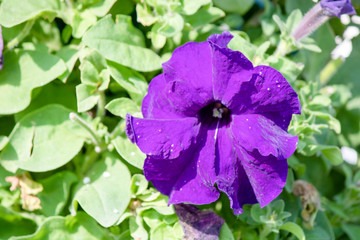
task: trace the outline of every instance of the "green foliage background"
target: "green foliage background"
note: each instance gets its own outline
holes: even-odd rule
[[[172,205],[167,207],[167,198],[155,190],[142,174],[142,167],[145,155],[125,137],[124,120],[126,112],[141,117],[140,106],[151,79],[161,72],[161,63],[169,59],[175,48],[189,41],[204,41],[209,35],[227,30],[235,36],[228,47],[242,52],[256,65],[269,65],[279,70],[299,94],[302,105],[302,115],[294,116],[288,132],[300,138],[296,153],[288,160],[289,166],[287,184],[282,194],[262,210],[259,205],[245,206],[244,215],[233,216],[227,197],[222,196],[217,202],[199,208],[213,210],[225,220],[219,239],[357,239],[360,234],[360,175],[359,164],[351,165],[343,161],[340,147],[347,146],[360,151],[360,100],[359,61],[360,37],[353,39],[353,51],[347,60],[331,60],[331,53],[335,46],[335,35],[341,35],[345,29],[339,19],[332,19],[301,43],[295,43],[290,36],[305,12],[315,4],[310,0],[116,0],[0,0],[0,20],[4,41],[4,67],[0,72],[0,239],[183,239],[184,233]],[[301,194],[292,189],[294,184],[304,188]],[[360,0],[352,0],[353,4],[359,12]],[[294,182],[299,179],[307,182]]]

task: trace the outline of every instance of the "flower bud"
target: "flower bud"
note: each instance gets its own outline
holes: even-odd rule
[[[300,23],[293,33],[292,35],[296,41],[298,41],[312,33],[314,31],[324,23],[331,17],[339,17],[343,14],[356,14],[355,10],[351,4],[351,0],[323,0],[317,4],[305,15]]]

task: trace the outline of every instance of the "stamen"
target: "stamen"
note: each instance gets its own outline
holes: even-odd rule
[[[213,117],[222,118],[223,109],[221,108],[216,108],[216,106],[213,110]]]
[[[217,122],[216,130],[215,131],[214,139],[216,142],[217,139],[218,131],[220,120],[220,118]]]

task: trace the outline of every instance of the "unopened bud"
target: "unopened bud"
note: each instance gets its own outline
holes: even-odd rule
[[[292,34],[295,40],[298,41],[309,35],[318,28],[324,23],[331,17],[339,17],[343,14],[356,14],[355,10],[351,4],[351,0],[323,0],[318,3],[304,16],[302,20],[298,26]]]

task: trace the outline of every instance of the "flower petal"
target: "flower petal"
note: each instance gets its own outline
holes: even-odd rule
[[[142,104],[142,111],[144,118],[169,119],[174,119],[186,117],[194,117],[200,109],[207,105],[208,102],[202,98],[194,88],[188,82],[180,80],[165,82],[164,74],[160,74],[155,78],[151,82],[149,88],[148,93],[145,97]]]
[[[343,14],[347,14],[352,15],[357,13],[351,3],[351,0],[322,0],[320,3],[321,6],[324,10],[324,14],[330,16],[335,16],[341,18],[339,17]]]
[[[228,43],[230,42],[233,37],[233,36],[230,32],[226,31],[225,31],[221,34],[214,34],[208,37],[207,41],[219,46],[220,48],[224,48],[227,47]]]
[[[215,133],[215,129],[208,130],[208,127],[203,126],[196,143],[186,151],[181,154],[178,158],[169,160],[167,159],[157,159],[153,157],[148,158],[145,162],[144,169],[144,173],[147,179],[152,182],[157,189],[164,194],[169,195],[169,204],[183,203],[204,204],[212,202],[219,198],[219,193],[214,186],[216,178],[215,173],[215,142],[214,137]]]
[[[268,204],[278,196],[282,191],[285,185],[288,171],[287,162],[285,159],[278,159],[271,155],[267,156],[263,156],[257,151],[249,152],[242,148],[239,145],[236,149],[239,158],[256,196],[257,201],[259,202],[261,207],[262,207]]]
[[[173,159],[178,157],[181,153],[189,148],[194,142],[198,134],[200,126],[196,118],[187,118],[167,120],[142,119],[133,117],[128,114],[126,118],[126,133],[128,137],[132,142],[137,144],[141,151],[148,155],[154,156],[159,158],[168,159]]]
[[[175,49],[169,61],[163,63],[163,69],[166,82],[177,81],[187,82],[193,88],[197,95],[206,101],[212,98],[212,74],[211,51],[208,42],[189,42]]]
[[[167,98],[164,91],[166,87],[166,82],[163,74],[161,74],[152,79],[149,85],[148,93],[143,99],[141,108],[144,118],[170,119],[174,119],[178,118],[183,117],[182,112],[177,111],[171,107]]]
[[[222,48],[210,41],[210,44],[212,49],[213,81],[213,89],[214,99],[222,102],[225,106],[229,107],[229,106],[239,92],[243,85],[243,83],[249,82],[252,77],[252,71],[253,67],[251,62],[241,53],[227,48]]]
[[[258,66],[254,68],[254,83],[256,91],[251,94],[251,107],[248,109],[252,109],[251,113],[257,113],[280,112],[289,112],[293,114],[300,114],[301,110],[300,103],[297,94],[290,85],[280,72],[271,67],[267,66]]]
[[[219,189],[227,194],[230,200],[230,204],[232,209],[234,209],[234,214],[238,215],[243,212],[242,207],[245,204],[252,204],[257,203],[257,200],[251,185],[242,165],[234,146],[232,139],[231,133],[228,128],[222,127],[224,128],[219,129],[217,144],[216,148],[217,150],[216,159],[216,163],[218,171],[217,176],[217,180],[216,182]]]
[[[233,115],[231,126],[232,135],[237,143],[248,151],[252,152],[257,149],[261,155],[264,156],[272,155],[280,159],[286,159],[292,155],[296,149],[296,146],[298,141],[298,137],[289,134],[277,125],[271,120],[261,115],[255,114],[245,114],[241,115]]]

